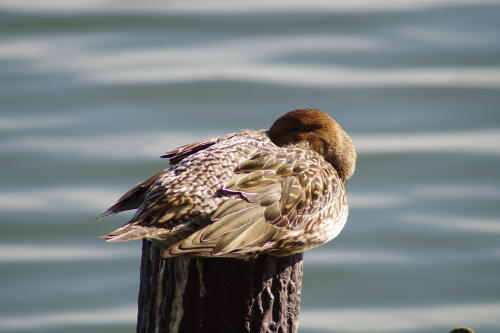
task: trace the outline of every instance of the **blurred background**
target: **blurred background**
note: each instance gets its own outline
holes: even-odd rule
[[[141,242],[109,245],[97,238],[127,221],[129,213],[97,223],[91,221],[130,187],[168,165],[157,156],[176,146],[245,128],[266,129],[280,115],[292,109],[311,107],[327,110],[352,136],[359,152],[357,172],[349,185],[351,212],[348,224],[338,239],[306,254],[300,333],[327,332],[447,332],[454,327],[467,324],[481,333],[500,332],[500,36],[500,1],[447,0],[261,1],[185,1],[137,2],[95,0],[51,1],[0,1],[0,164],[0,332],[135,332]]]

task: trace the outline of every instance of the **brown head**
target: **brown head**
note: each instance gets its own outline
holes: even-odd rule
[[[322,155],[337,171],[341,179],[347,181],[353,174],[355,169],[356,153],[352,140],[336,121],[323,111],[316,109],[299,109],[287,113],[276,120],[268,131],[269,138],[277,145],[282,146],[303,142],[307,142],[312,149]]]

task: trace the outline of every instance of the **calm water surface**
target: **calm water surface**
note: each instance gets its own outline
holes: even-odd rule
[[[96,224],[89,222],[127,189],[167,165],[156,156],[178,145],[244,128],[267,129],[276,117],[289,110],[304,107],[322,108],[334,116],[353,137],[359,152],[358,171],[350,183],[351,214],[347,227],[338,239],[306,254],[301,333],[326,332],[447,332],[453,327],[467,324],[481,333],[500,332],[500,37],[500,1],[354,1],[344,5],[319,0],[304,2],[152,2],[144,4],[83,0],[63,4],[47,1],[0,1],[0,282],[0,332],[134,332],[138,286],[140,243],[106,244],[97,237],[124,223],[129,215],[113,217]]]

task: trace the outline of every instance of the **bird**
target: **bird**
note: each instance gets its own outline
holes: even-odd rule
[[[348,210],[346,184],[355,171],[356,153],[352,140],[339,124],[324,111],[317,109],[298,109],[286,113],[277,119],[268,130],[246,130],[182,146],[167,152],[160,156],[170,160],[169,166],[126,192],[117,202],[96,219],[128,210],[136,209],[135,214],[129,222],[103,237],[109,242],[150,239],[160,246],[162,258],[188,255],[199,257],[226,257],[246,260],[264,254],[280,257],[300,253],[332,240],[341,232],[347,220]]]

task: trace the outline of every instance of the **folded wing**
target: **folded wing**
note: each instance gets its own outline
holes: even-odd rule
[[[335,170],[317,154],[298,149],[284,148],[277,150],[260,152],[236,168],[234,177],[222,189],[231,196],[212,215],[213,223],[193,233],[188,237],[163,252],[164,257],[188,254],[208,256],[227,256],[261,252],[278,246],[293,235],[299,236],[306,231],[308,224],[321,209],[325,205],[337,200],[340,184]]]
[[[137,215],[134,220],[119,228],[104,237],[110,242],[123,241],[145,238],[154,238],[169,231],[165,229],[168,220],[177,218],[191,209],[193,205],[183,201],[182,196],[171,196],[167,198],[163,198],[164,190],[159,186],[153,184],[164,175],[165,171],[164,169],[153,176],[138,184],[118,199],[117,203],[110,207],[95,220],[99,220],[111,214],[115,214],[127,210],[137,209],[143,204],[147,209],[141,210],[141,214]],[[162,158],[170,158],[170,164],[173,165],[179,162],[185,158],[209,147],[221,140],[221,136],[203,141],[190,144],[179,147],[161,155]]]

